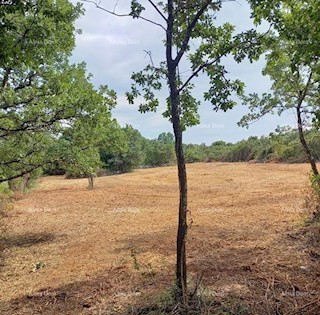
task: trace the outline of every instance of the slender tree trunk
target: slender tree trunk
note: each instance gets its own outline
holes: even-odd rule
[[[171,98],[172,120],[173,127],[175,138],[175,151],[177,160],[179,187],[179,215],[177,236],[176,261],[176,274],[177,296],[178,299],[185,304],[187,303],[187,277],[186,254],[186,241],[188,225],[187,224],[187,175],[186,171],[185,158],[183,150],[183,140],[180,119],[180,106],[179,95],[175,93],[175,96]]]
[[[24,174],[22,177],[22,189],[23,193],[26,193],[26,191],[28,187],[30,180],[30,173],[26,173],[28,174]]]
[[[312,171],[315,176],[317,177],[319,174],[317,167],[316,162],[308,145],[305,138],[304,134],[302,118],[301,113],[301,108],[302,102],[299,102],[299,103],[297,107],[297,118],[298,126],[299,138],[302,145],[304,151],[306,155],[311,166]],[[320,180],[317,180],[318,184],[320,184],[319,181]]]
[[[171,114],[175,140],[175,151],[177,160],[179,187],[179,194],[180,198],[179,203],[179,212],[177,238],[176,259],[176,297],[181,303],[186,304],[188,299],[187,290],[187,277],[186,254],[186,239],[188,226],[187,225],[187,176],[185,162],[185,158],[183,150],[182,130],[180,118],[180,98],[177,83],[177,65],[172,57],[173,39],[172,41],[173,27],[173,22],[174,18],[173,13],[173,4],[172,0],[168,0],[168,20],[166,50],[166,55],[168,74],[168,82],[170,90],[170,96]]]
[[[93,190],[94,188],[94,177],[92,173],[90,173],[87,175],[89,183],[88,188],[89,190]]]
[[[180,117],[176,114],[172,113],[172,118],[173,126],[175,137],[175,149],[177,161],[178,170],[179,190],[179,215],[177,237],[177,243],[176,254],[177,258],[176,265],[176,281],[178,292],[178,296],[185,305],[187,302],[187,275],[186,256],[186,252],[187,222],[187,175],[186,171],[185,158],[183,150],[182,141],[182,132],[180,122]],[[177,102],[176,104],[172,104],[172,112],[177,112],[180,106]]]

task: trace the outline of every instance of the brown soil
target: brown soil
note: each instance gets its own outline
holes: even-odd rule
[[[7,219],[7,235],[4,242],[3,260],[0,282],[0,314],[125,314],[138,305],[153,301],[173,284],[174,274],[178,195],[177,172],[174,166],[153,169],[139,170],[129,174],[96,178],[93,192],[86,189],[87,179],[67,180],[59,176],[41,178],[36,189],[16,202]],[[201,294],[224,305],[238,304],[236,314],[320,314],[319,294],[320,290],[320,256],[308,247],[306,235],[301,232],[305,219],[304,200],[308,183],[308,165],[258,164],[234,163],[188,164],[190,225],[187,253],[191,287],[202,273]]]

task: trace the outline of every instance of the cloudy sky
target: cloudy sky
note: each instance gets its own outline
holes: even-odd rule
[[[106,84],[118,93],[118,105],[112,114],[121,125],[130,124],[141,132],[143,136],[151,139],[155,138],[162,132],[173,131],[170,123],[161,115],[168,92],[166,87],[159,96],[161,105],[157,113],[142,114],[138,112],[138,104],[129,106],[124,95],[129,90],[131,83],[130,77],[132,72],[140,70],[146,66],[149,60],[145,51],[151,51],[155,63],[164,60],[165,52],[162,42],[165,34],[161,28],[140,20],[134,20],[129,17],[116,17],[96,8],[94,4],[84,2],[85,15],[77,21],[76,27],[82,30],[82,34],[77,36],[76,43],[76,48],[72,57],[73,62],[86,62],[88,71],[93,75],[93,82],[97,86]],[[248,129],[238,127],[237,123],[248,110],[240,104],[226,113],[213,111],[210,103],[202,101],[199,112],[201,116],[201,125],[190,128],[185,132],[184,143],[203,143],[210,144],[215,141],[220,140],[235,142],[253,135],[256,136],[267,135],[279,125],[294,125],[294,115],[291,111],[284,113],[282,117],[268,115]],[[271,82],[260,74],[264,64],[263,60],[252,64],[246,61],[238,65],[230,59],[225,59],[225,64],[230,77],[239,79],[245,82],[247,92],[255,92],[259,93],[268,92]],[[236,26],[238,32],[244,31],[254,27],[250,17],[250,10],[245,0],[225,2],[223,8],[217,15],[217,25],[228,21]],[[112,10],[117,2],[116,13],[127,13],[130,5],[130,0],[102,0],[100,6]],[[207,80],[201,77],[196,80],[195,94],[201,100],[202,93],[208,86]],[[156,21],[160,21],[155,11],[146,3],[146,11],[145,16]]]

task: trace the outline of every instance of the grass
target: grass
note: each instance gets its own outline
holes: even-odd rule
[[[28,314],[64,315],[71,314],[124,314],[163,311],[169,312],[168,305],[159,303],[161,295],[171,287],[174,276],[178,191],[175,166],[162,168],[138,170],[129,174],[97,178],[95,191],[87,191],[87,179],[66,180],[58,176],[41,178],[35,190],[17,201],[6,219],[7,233],[4,245],[4,265],[1,269],[0,288],[0,314]],[[201,297],[212,314],[273,314],[320,314],[319,289],[319,260],[311,252],[306,234],[301,233],[304,210],[304,193],[308,180],[308,165],[226,163],[188,164],[189,184],[189,230],[187,247],[190,287],[203,272]],[[37,262],[45,262],[40,268],[35,268]]]

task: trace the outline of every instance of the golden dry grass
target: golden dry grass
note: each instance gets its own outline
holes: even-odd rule
[[[31,193],[16,202],[7,219],[8,233],[5,243],[4,258],[0,281],[0,314],[125,314],[127,305],[149,301],[171,285],[174,273],[178,192],[175,166],[154,169],[138,170],[133,173],[95,179],[96,188],[92,191],[86,190],[87,183],[86,179],[66,180],[62,177],[45,177],[40,179],[38,187]],[[307,183],[308,165],[226,163],[188,164],[189,188],[189,206],[191,227],[188,238],[188,263],[191,282],[204,271],[203,294],[224,304],[231,299],[241,300],[244,306],[254,314],[320,314],[319,294],[320,288],[319,260],[312,258],[302,234],[298,232],[303,223],[303,204]]]

